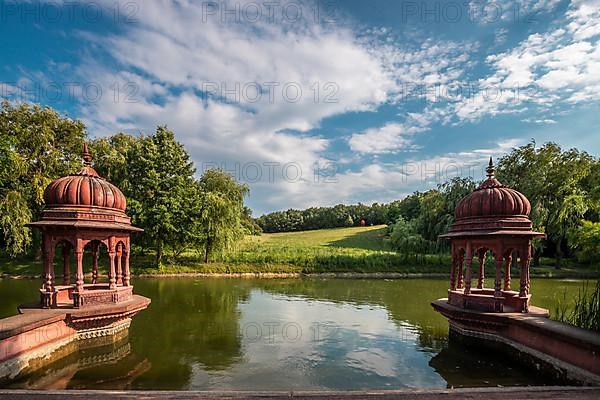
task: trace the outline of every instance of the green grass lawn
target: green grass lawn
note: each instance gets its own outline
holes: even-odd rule
[[[426,273],[447,272],[449,256],[426,255],[408,259],[392,250],[388,240],[385,236],[386,226],[340,228],[298,232],[267,234],[246,237],[235,249],[221,256],[214,262],[207,264],[201,263],[201,254],[190,252],[186,253],[170,266],[165,267],[164,272],[237,273],[253,272],[272,273],[373,272]],[[148,273],[162,273],[163,270],[151,269],[143,270]]]
[[[386,226],[340,228],[298,232],[267,234],[246,237],[235,249],[218,257],[216,261],[205,264],[201,253],[190,251],[174,260],[167,260],[162,269],[154,268],[154,254],[137,255],[131,258],[131,270],[135,274],[206,273],[210,274],[219,273],[342,273],[346,272],[361,273],[449,273],[450,265],[450,254],[412,256],[407,257],[392,250],[389,241],[385,236]],[[546,263],[552,260],[543,260],[542,266],[532,269],[532,276],[587,278],[600,277],[599,267],[579,266],[569,262],[561,271]],[[41,261],[0,260],[0,273],[12,275],[39,275],[41,270]],[[486,276],[491,277],[495,271],[491,257],[486,270]],[[55,260],[55,269],[58,274],[62,264],[60,253]],[[100,272],[106,271],[106,256],[102,255],[100,265]],[[92,265],[87,253],[84,258],[84,265]],[[513,270],[513,275],[518,276],[518,270]]]

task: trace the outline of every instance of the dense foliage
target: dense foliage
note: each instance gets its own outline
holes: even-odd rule
[[[366,225],[376,225],[388,223],[386,206],[374,203],[371,207],[360,203],[356,205],[346,205],[340,204],[333,207],[313,207],[303,210],[290,209],[286,211],[279,211],[263,215],[255,220],[263,231],[268,233],[283,232],[289,232],[322,229]]]
[[[61,116],[52,109],[24,104],[15,105],[4,100],[0,105],[0,251],[13,257],[40,246],[32,246],[32,232],[23,225],[40,216],[43,203],[43,192],[47,185],[60,176],[70,173],[81,164],[81,151],[85,135],[85,129],[83,123]]]
[[[172,257],[177,257],[186,250],[201,251],[204,255],[204,261],[208,262],[212,254],[229,248],[247,232],[243,222],[251,218],[243,203],[248,190],[246,186],[238,184],[228,173],[218,170],[208,170],[198,181],[195,177],[195,170],[185,147],[177,142],[173,132],[164,127],[158,127],[153,135],[130,136],[121,133],[111,137],[98,139],[92,142],[91,150],[97,157],[96,167],[100,173],[122,189],[128,200],[128,212],[132,217],[133,223],[144,229],[143,234],[134,236],[134,243],[145,249],[149,248],[156,250],[156,264],[161,266],[166,249]]]

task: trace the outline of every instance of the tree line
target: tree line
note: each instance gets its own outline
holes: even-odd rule
[[[359,226],[362,224],[375,225],[384,224],[388,222],[387,205],[375,203],[370,206],[359,203],[356,205],[349,205],[339,204],[333,207],[313,207],[303,210],[291,209],[269,213],[261,216],[256,219],[257,223],[263,231],[268,233],[302,231],[342,227]]]
[[[4,101],[0,108],[0,253],[13,257],[26,254],[36,256],[40,246],[39,233],[26,228],[25,224],[40,217],[43,206],[43,193],[46,186],[59,177],[75,172],[80,168],[83,143],[87,140],[94,160],[94,167],[100,175],[121,189],[128,200],[127,211],[134,225],[144,228],[144,232],[133,236],[133,251],[144,252],[149,249],[155,251],[158,267],[163,263],[165,254],[175,257],[188,249],[202,250],[204,261],[208,262],[213,254],[225,251],[246,234],[254,232],[257,228],[244,201],[249,187],[238,183],[226,172],[219,170],[208,170],[199,179],[185,147],[176,141],[174,133],[164,126],[159,126],[153,134],[135,136],[122,133],[89,141],[82,122],[61,115],[50,108],[21,104],[14,104]]]

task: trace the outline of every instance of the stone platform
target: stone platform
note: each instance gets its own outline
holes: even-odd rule
[[[447,299],[440,299],[432,302],[432,307],[449,319],[450,335],[451,340],[464,340],[470,345],[478,344],[498,351],[499,355],[512,358],[561,381],[586,384],[600,385],[600,334],[548,319],[548,311],[531,305],[528,313],[503,313],[485,312],[461,308],[450,304]]]
[[[133,316],[140,311],[148,307],[151,299],[133,294],[130,300],[114,304],[105,304],[78,309],[70,307],[47,309],[41,309],[39,305],[24,305],[18,308],[20,314],[0,320],[0,380],[11,379],[19,375],[30,372],[67,355],[78,349],[79,345],[90,339],[106,338],[110,340],[116,340],[126,334]]]
[[[45,289],[40,289],[41,304],[46,308],[61,308],[70,307],[78,308],[89,307],[104,304],[114,304],[125,301],[130,300],[133,294],[133,286],[124,286],[120,285],[111,289],[108,283],[100,283],[98,284],[85,284],[81,292],[77,291],[75,285],[55,285],[50,292]]]
[[[527,310],[529,307],[531,295],[519,296],[519,292],[508,290],[501,290],[499,296],[495,296],[495,290],[487,288],[477,289],[473,288],[468,296],[464,293],[464,289],[448,290],[448,302],[454,306],[487,312],[519,312],[522,310]]]

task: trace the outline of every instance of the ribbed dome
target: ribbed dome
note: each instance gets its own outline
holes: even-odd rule
[[[53,182],[45,189],[44,198],[47,207],[59,206],[102,207],[115,209],[125,211],[126,207],[126,198],[118,188],[99,176],[91,165],[92,158],[88,151],[87,145],[85,145],[83,155],[84,165],[80,171],[75,174],[60,178]]]
[[[473,217],[504,216],[528,216],[531,211],[531,206],[529,200],[521,193],[513,189],[501,185],[499,181],[492,177],[488,177],[488,179],[481,184],[480,187],[460,201],[455,210],[455,220]]]
[[[487,170],[488,178],[472,193],[463,198],[458,204],[455,210],[455,221],[450,228],[448,233],[439,236],[443,238],[451,238],[488,235],[507,235],[512,236],[527,235],[531,237],[544,237],[543,233],[532,231],[532,221],[528,217],[531,211],[530,201],[520,192],[502,185],[494,176],[494,168],[491,157]]]

